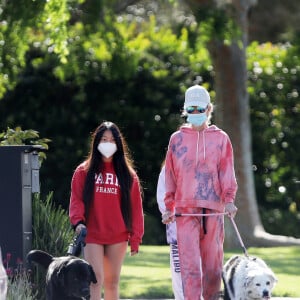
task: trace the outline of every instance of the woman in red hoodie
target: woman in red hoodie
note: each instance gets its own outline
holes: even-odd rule
[[[231,218],[235,216],[237,209],[234,204],[237,188],[237,184],[234,169],[233,151],[229,136],[215,125],[208,126],[212,110],[209,93],[203,86],[195,85],[186,90],[185,96],[184,111],[187,116],[187,123],[182,126],[171,136],[166,157],[165,174],[165,180],[166,190],[164,202],[167,210],[163,215],[163,223],[168,223],[174,221],[175,213],[191,215],[176,218],[177,230],[177,236],[184,296],[184,300],[214,300],[218,299],[221,286],[221,279],[223,259],[224,225],[224,212],[228,213]]]
[[[86,246],[83,253],[85,258],[92,266],[97,276],[97,283],[91,285],[91,300],[100,300],[103,286],[106,300],[119,300],[119,284],[121,269],[127,249],[128,241],[131,248],[131,255],[137,255],[144,231],[144,223],[141,190],[139,180],[133,168],[133,164],[129,157],[128,149],[124,139],[118,127],[113,122],[104,122],[93,132],[90,152],[86,160],[77,167],[73,175],[71,186],[71,193],[69,210],[70,222],[78,234],[83,227],[87,227]]]

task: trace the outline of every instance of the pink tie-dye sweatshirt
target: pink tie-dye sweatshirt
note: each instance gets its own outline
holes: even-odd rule
[[[224,211],[225,203],[234,202],[237,189],[237,184],[234,169],[233,151],[230,139],[226,133],[214,125],[207,127],[200,131],[184,124],[179,130],[172,134],[169,143],[166,159],[166,194],[164,199],[167,210],[174,212],[175,208],[185,208],[196,207],[212,209],[220,212]]]

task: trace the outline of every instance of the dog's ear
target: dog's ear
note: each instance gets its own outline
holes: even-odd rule
[[[247,288],[252,283],[256,276],[256,274],[255,270],[251,270],[253,271],[248,272],[247,276],[245,277],[244,286],[245,287]]]
[[[268,274],[269,277],[271,282],[275,285],[278,281],[277,277],[275,275],[272,270],[268,270],[267,276]]]
[[[90,277],[91,275],[91,280],[93,283],[97,283],[97,281],[95,273],[91,265],[87,266],[89,267]]]

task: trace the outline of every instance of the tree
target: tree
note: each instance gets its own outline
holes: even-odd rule
[[[283,1],[279,0],[275,0],[271,1],[267,0],[259,0],[256,6],[250,9],[249,20],[249,41],[259,41],[260,43],[267,42],[283,42],[292,40],[296,32],[299,32],[300,28],[299,19],[300,14],[299,3],[294,0],[287,0]],[[269,26],[265,26],[266,23]]]
[[[16,10],[22,16],[16,16],[13,6],[9,5],[3,10],[7,21],[0,29],[5,41],[5,47],[0,48],[0,62],[3,66],[0,73],[0,96],[7,86],[13,87],[0,102],[0,124],[3,128],[10,127],[35,128],[44,136],[51,137],[50,152],[40,174],[46,178],[43,186],[55,191],[54,199],[59,204],[68,203],[70,177],[74,167],[87,152],[88,133],[103,119],[109,119],[117,122],[124,130],[145,188],[145,212],[163,229],[155,199],[155,192],[157,176],[170,133],[176,129],[181,120],[179,110],[182,106],[184,90],[195,79],[210,88],[213,96],[217,90],[215,121],[230,134],[234,144],[238,177],[240,188],[237,201],[240,209],[237,219],[242,235],[250,242],[265,245],[265,241],[257,238],[255,231],[264,232],[258,212],[254,189],[251,155],[251,135],[248,111],[249,101],[246,86],[247,79],[245,51],[247,43],[247,18],[250,1],[238,1],[249,6],[240,7],[237,1],[222,6],[222,1],[187,1],[193,10],[193,16],[190,10],[178,13],[178,6],[173,12],[166,1],[144,1],[127,9],[125,13],[119,16],[108,11],[113,7],[119,11],[124,3],[131,4],[141,1],[105,1],[91,0],[86,1],[68,0],[71,5],[59,12],[58,19],[49,24],[47,18],[41,16],[55,15],[55,3],[66,3],[56,0],[48,2],[32,15],[32,7],[28,6],[31,18],[26,18],[26,10]],[[255,90],[273,89],[274,79],[272,75],[252,83]],[[263,165],[268,152],[261,145],[258,165]],[[237,240],[235,235],[228,236],[230,225],[226,231],[231,244]],[[56,27],[68,27],[55,35]],[[265,174],[257,173],[255,178],[260,181]],[[160,242],[164,242],[164,235],[150,234],[154,237],[162,236]],[[255,128],[263,128],[256,118]],[[265,132],[261,136],[262,140],[271,136]],[[286,160],[296,156],[291,151]],[[297,147],[292,138],[290,148]],[[269,208],[274,206],[272,200],[267,203]],[[2,78],[11,83],[3,85]],[[299,65],[297,61],[291,61],[291,65]],[[52,38],[48,38],[51,25]],[[250,218],[249,227],[244,221]],[[293,173],[284,173],[287,178]],[[24,33],[19,40],[15,37]],[[152,222],[147,231],[154,227]],[[208,56],[207,48],[210,52],[211,60]],[[288,119],[283,115],[282,122]],[[287,74],[288,81],[292,75]],[[253,105],[251,112],[257,108]],[[175,2],[182,4],[183,0]],[[269,101],[269,106],[275,105]]]
[[[214,89],[216,93],[216,102],[218,107],[215,116],[216,123],[228,133],[232,140],[235,158],[235,165],[239,188],[237,195],[237,204],[239,211],[236,218],[238,226],[242,236],[247,240],[247,244],[253,246],[271,246],[300,244],[300,239],[289,237],[268,234],[264,229],[258,211],[252,168],[251,131],[249,113],[249,97],[247,89],[246,49],[248,41],[248,14],[250,7],[256,4],[256,0],[232,0],[230,4],[224,4],[222,0],[217,1],[195,0],[186,0],[193,12],[197,20],[200,24],[205,20],[207,24],[205,28],[210,30],[209,39],[207,44],[212,60],[215,73],[215,78]],[[228,247],[236,246],[238,241],[228,226],[227,243]]]

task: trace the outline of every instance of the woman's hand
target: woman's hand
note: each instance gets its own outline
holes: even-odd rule
[[[134,256],[134,255],[138,254],[138,251],[134,250],[133,249],[130,253],[130,256]]]
[[[80,233],[83,228],[87,228],[86,227],[85,225],[80,223],[80,224],[77,225],[75,231],[77,235]]]
[[[225,211],[227,212],[229,217],[234,218],[236,214],[238,209],[234,204],[235,203],[233,203],[229,202],[231,203],[226,203],[225,207]]]
[[[175,221],[175,216],[174,212],[168,211],[169,210],[165,211],[162,215],[162,222],[163,224],[167,224]]]

